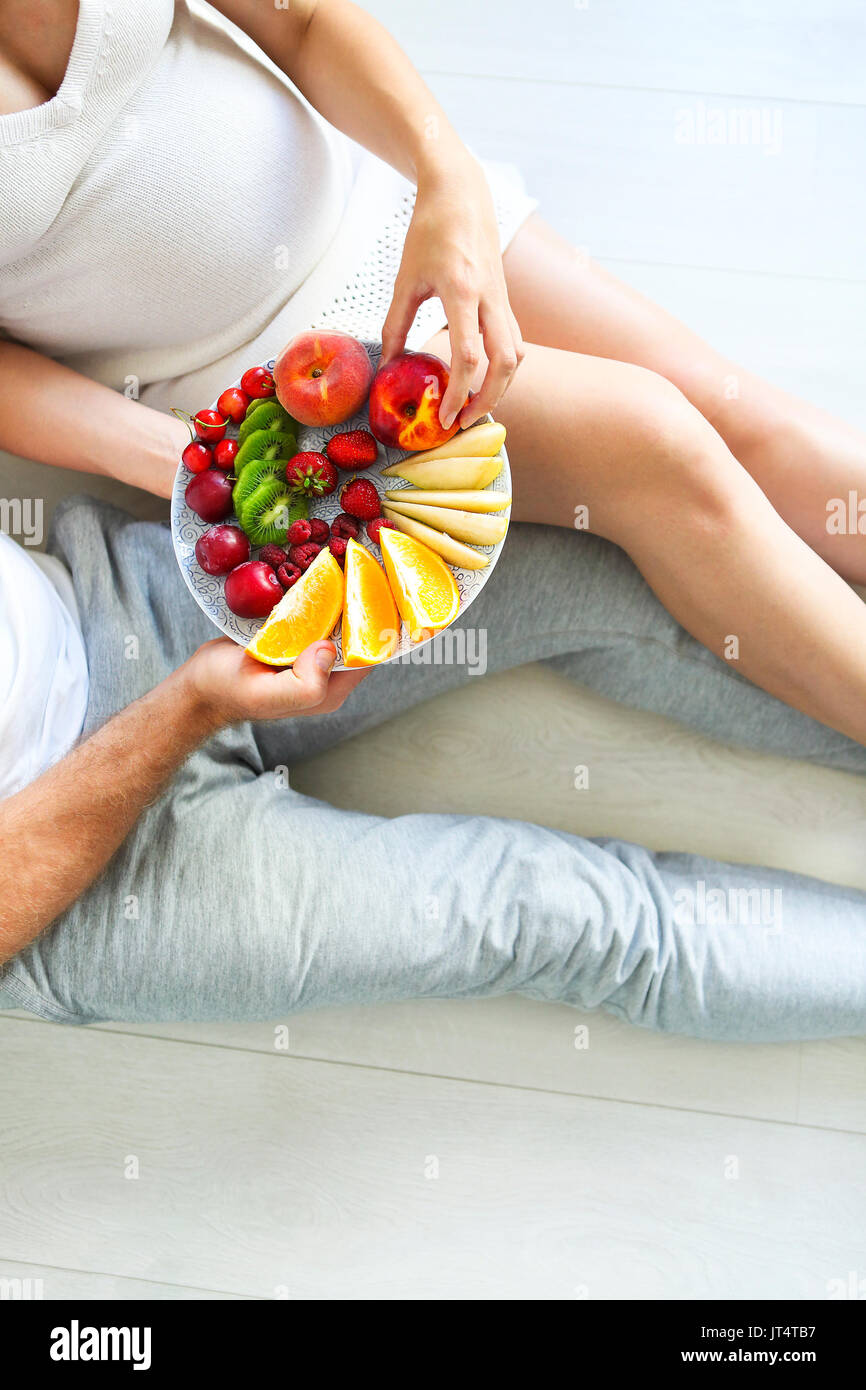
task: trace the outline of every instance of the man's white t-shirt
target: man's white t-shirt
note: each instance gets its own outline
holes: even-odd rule
[[[88,700],[88,670],[72,585],[68,573],[58,560],[34,551],[28,552],[8,536],[0,532],[0,799],[21,789],[71,749],[82,729]]]

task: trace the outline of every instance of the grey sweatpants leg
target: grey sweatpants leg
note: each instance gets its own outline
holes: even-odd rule
[[[465,667],[391,667],[374,673],[339,717],[228,731],[191,758],[170,789],[143,817],[102,879],[38,941],[16,958],[2,983],[5,1000],[64,1021],[274,1018],[302,1008],[423,996],[480,996],[510,991],[610,1011],[637,1024],[711,1038],[777,1040],[866,1032],[866,896],[789,874],[720,864],[693,856],[658,854],[615,841],[593,841],[497,818],[421,814],[390,819],[340,811],[292,792],[271,770],[467,677]],[[516,526],[499,568],[467,617],[486,630],[491,669],[534,658],[551,659],[602,693],[681,717],[723,737],[863,771],[865,751],[764,696],[695,645],[665,614],[618,551],[590,538]],[[61,515],[56,546],[73,570],[86,623],[94,693],[89,723],[97,722],[153,683],[209,632],[182,589],[166,531],[80,504]],[[126,659],[130,634],[139,638],[139,659]]]

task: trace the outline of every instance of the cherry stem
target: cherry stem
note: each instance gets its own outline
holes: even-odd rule
[[[175,416],[186,424],[190,432],[190,441],[195,443],[196,437],[191,422],[191,418],[188,413],[178,408],[173,407],[169,409]]]

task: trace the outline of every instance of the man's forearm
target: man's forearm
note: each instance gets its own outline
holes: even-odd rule
[[[55,466],[114,477],[168,498],[181,451],[189,437],[185,426],[175,418],[152,409],[23,346],[6,341],[0,344],[0,449]]]
[[[7,961],[43,931],[97,878],[149,802],[153,801],[187,755],[215,729],[217,721],[182,667],[154,690],[118,714],[91,737],[27,787],[0,804],[0,963]]]

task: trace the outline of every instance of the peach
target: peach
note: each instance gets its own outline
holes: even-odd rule
[[[343,423],[358,412],[366,401],[374,371],[365,349],[359,341],[342,332],[311,330],[298,335],[289,342],[277,359],[273,372],[277,399],[290,414],[304,426],[323,426]]]
[[[456,419],[449,429],[444,429],[439,422],[439,408],[449,380],[449,369],[441,359],[429,353],[406,351],[392,359],[377,371],[370,391],[369,408],[370,428],[375,437],[386,446],[411,451],[425,450],[444,443],[456,433],[459,427]]]

